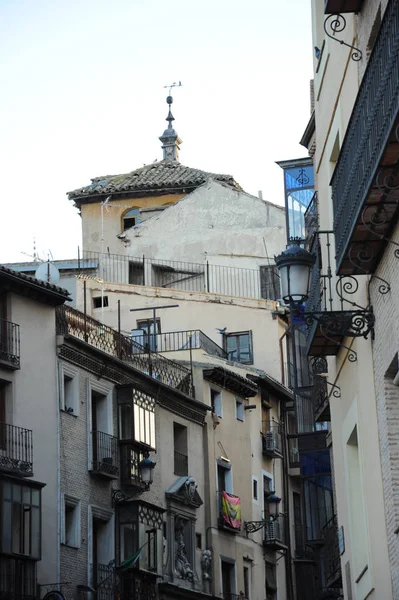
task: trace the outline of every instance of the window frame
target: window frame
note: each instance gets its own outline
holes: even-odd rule
[[[59,398],[60,410],[64,411],[68,414],[77,417],[80,415],[80,393],[79,370],[60,360],[59,365]],[[71,398],[68,399],[68,406],[66,402],[65,378],[72,380],[73,403],[70,402]],[[67,408],[72,408],[72,411],[68,411]]]
[[[223,409],[222,390],[212,386],[210,386],[210,405],[212,408],[212,412],[218,416],[219,418],[223,418]],[[212,395],[213,394],[217,395],[218,399],[218,408],[214,402],[214,399]]]
[[[132,206],[127,209],[121,216],[121,231],[122,233],[127,230],[141,223],[142,221],[140,207]],[[134,223],[127,226],[125,224],[125,220],[127,221],[134,220]],[[131,212],[135,214],[129,217],[127,216]]]
[[[236,362],[242,364],[253,364],[253,339],[252,330],[232,332],[223,335],[223,345],[224,349],[227,354],[227,359],[232,362]],[[248,353],[249,355],[248,360],[240,360],[240,345],[239,338],[243,336],[248,336]],[[228,339],[233,339],[236,338],[236,346],[235,350],[228,350]],[[237,352],[237,357],[234,359],[229,355],[233,352]]]
[[[244,413],[245,415],[244,407],[244,403],[242,399],[238,397],[235,398],[236,406],[236,420],[241,421],[239,422],[244,422]]]
[[[81,502],[78,498],[62,493],[61,496],[61,544],[73,548],[81,548]],[[69,541],[69,536],[67,539],[67,521],[66,517],[67,513],[67,507],[73,511],[73,522],[72,526],[73,530],[72,536],[72,541]]]
[[[2,536],[0,539],[0,550],[3,554],[7,555],[30,558],[36,560],[41,560],[42,542],[42,507],[41,488],[45,486],[42,484],[32,486],[33,482],[25,481],[18,482],[5,478],[0,483],[1,515],[5,515],[9,512],[9,520],[5,519],[2,525]],[[15,552],[13,548],[14,541],[13,536],[13,522],[15,511],[14,507],[19,507],[20,518],[19,549],[23,552]],[[28,533],[29,553],[25,552],[26,537],[24,533],[26,524],[25,515],[29,513]],[[5,525],[9,523],[9,548],[6,548]],[[32,516],[35,512],[38,518],[38,522],[34,528]],[[32,496],[33,491],[38,492],[38,500],[34,503]],[[26,490],[29,490],[30,501],[27,501],[26,494]],[[9,486],[9,494],[6,494],[5,486]],[[6,511],[4,507],[10,505],[10,510]],[[33,545],[37,548],[37,552],[33,552]],[[20,487],[20,492],[15,490]],[[36,528],[36,535],[33,533]]]

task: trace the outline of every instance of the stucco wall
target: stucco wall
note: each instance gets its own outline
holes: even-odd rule
[[[42,559],[38,564],[38,583],[58,581],[58,508],[57,504],[58,478],[58,445],[57,422],[58,418],[55,340],[55,313],[54,308],[19,295],[10,294],[9,304],[11,309],[9,319],[20,325],[20,347],[21,369],[13,372],[1,369],[1,378],[12,382],[12,398],[8,410],[11,424],[33,430],[33,463],[34,479],[46,484],[42,491]]]

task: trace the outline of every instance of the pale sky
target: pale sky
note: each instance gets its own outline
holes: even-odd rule
[[[91,177],[128,172],[162,157],[160,137],[167,124],[166,85],[180,79],[184,86],[174,91],[174,126],[182,140],[180,163],[216,173],[231,173],[247,192],[256,194],[262,189],[264,199],[283,204],[283,173],[274,161],[306,156],[306,150],[298,144],[310,117],[309,82],[312,76],[310,0],[0,0],[0,145],[1,193],[0,262],[29,260],[35,237],[38,252],[45,259],[49,250],[55,259],[76,257],[81,240],[80,218],[65,193],[89,183]]]

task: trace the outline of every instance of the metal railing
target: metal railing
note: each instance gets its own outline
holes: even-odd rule
[[[2,319],[0,319],[0,363],[15,369],[20,369],[20,330],[19,325]]]
[[[36,573],[36,562],[22,557],[15,557],[0,556],[0,598],[10,600],[36,600],[37,596]]]
[[[263,542],[265,546],[272,546],[276,544],[286,544],[286,514],[279,514],[276,519],[270,518],[264,528],[264,540]]]
[[[114,567],[97,563],[91,565],[91,586],[96,591],[95,596],[96,600],[115,600],[117,590],[119,581]]]
[[[204,292],[225,295],[260,299],[274,294],[273,287],[266,281],[269,267],[273,275],[278,274],[273,264],[266,264],[257,269],[253,269],[230,266],[214,265],[206,261],[202,263],[196,263],[150,258],[145,256],[137,257],[125,255],[84,251],[83,256],[78,259],[78,269],[87,277],[87,272],[91,271],[90,276],[111,283],[139,285],[196,292]]]
[[[140,571],[139,569],[131,569],[126,572],[119,572],[119,593],[120,600],[156,600],[157,596],[157,581],[158,575],[147,572]]]
[[[188,456],[184,454],[174,451],[174,474],[176,475],[183,476],[187,476],[188,474]]]
[[[118,438],[100,431],[92,431],[92,468],[94,472],[112,477],[117,477],[119,473],[118,446]]]
[[[399,62],[397,58],[399,47],[399,1],[391,0],[386,9],[378,36],[369,59],[359,90],[332,178],[332,191],[337,262],[339,267],[350,243],[352,230],[358,219],[360,211],[375,177],[377,167],[397,117],[399,89]]]
[[[33,474],[33,445],[32,430],[27,429],[0,422],[0,470],[16,473],[22,476],[31,477]]]
[[[185,331],[181,331],[167,332],[155,334],[146,334],[142,337],[134,338],[147,349],[149,344],[159,352],[180,351],[194,349],[204,349],[210,355],[222,358],[227,358],[227,352],[200,330],[189,330]]]
[[[324,540],[323,557],[323,562],[327,586],[331,585],[337,579],[341,577],[341,566],[338,536],[338,527],[336,514],[323,526],[322,531],[322,539]]]
[[[279,423],[272,421],[264,421],[262,424],[262,451],[264,455],[273,457],[277,455],[282,457],[282,444],[281,427]]]
[[[106,353],[116,357],[128,363],[133,367],[159,381],[188,395],[193,394],[191,371],[182,365],[163,356],[146,349],[128,336],[124,335],[81,312],[68,306],[62,306],[56,308],[57,326],[57,334],[70,335],[77,338]]]

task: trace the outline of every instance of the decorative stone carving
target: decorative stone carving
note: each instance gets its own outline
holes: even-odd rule
[[[203,502],[197,490],[197,485],[193,476],[179,478],[166,492],[166,498],[187,506],[194,508],[197,508],[203,504]]]
[[[211,571],[212,555],[210,550],[206,549],[202,552],[201,562],[202,574],[202,576],[203,580],[208,581],[211,579]]]
[[[185,579],[191,582],[194,578],[194,573],[191,565],[188,559],[184,539],[184,521],[181,519],[177,519],[175,527],[175,569],[181,579]]]

